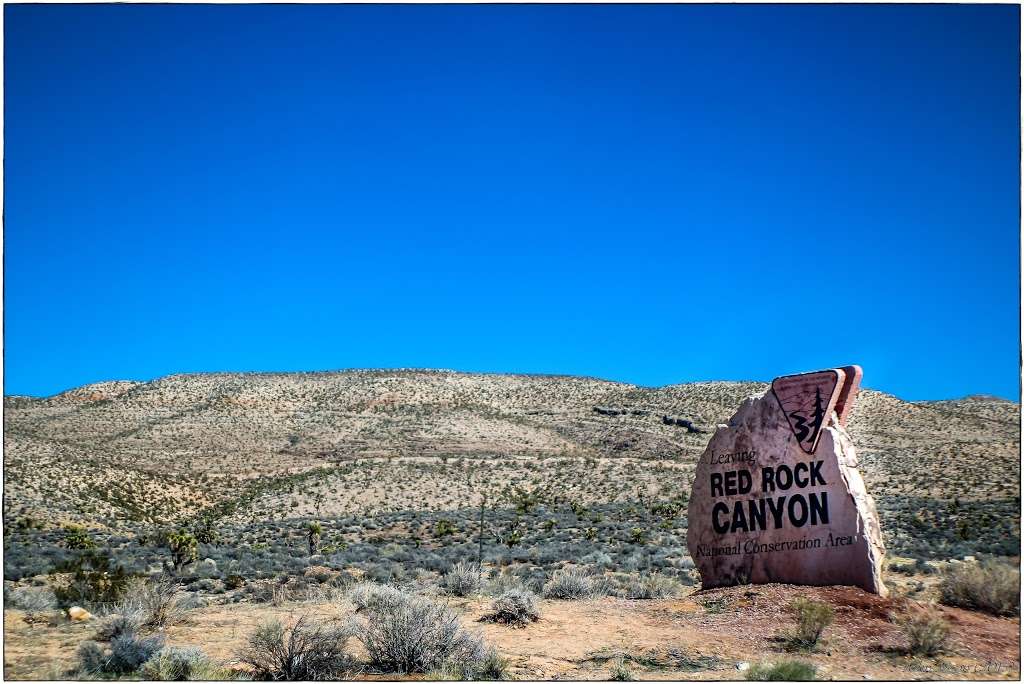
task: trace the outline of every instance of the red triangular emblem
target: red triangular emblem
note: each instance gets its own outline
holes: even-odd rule
[[[820,371],[776,378],[772,384],[772,389],[803,451],[811,455],[816,448],[821,431],[827,426],[845,383],[845,374],[843,370],[832,369],[825,371]]]

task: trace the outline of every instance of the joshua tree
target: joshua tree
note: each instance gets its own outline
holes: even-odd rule
[[[194,527],[194,533],[198,542],[206,544],[211,544],[217,541],[218,535],[214,518],[209,515],[204,515],[198,519]]]
[[[320,550],[322,529],[320,523],[316,521],[312,521],[307,524],[308,538],[309,556],[317,555]]]
[[[198,554],[198,543],[194,535],[186,531],[182,530],[170,535],[168,539],[168,547],[171,551],[174,571],[179,571],[183,566],[196,561]]]

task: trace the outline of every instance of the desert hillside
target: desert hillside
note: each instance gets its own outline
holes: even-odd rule
[[[561,571],[584,572],[590,585],[584,594],[600,603],[581,608],[545,602],[549,622],[532,632],[571,642],[573,621],[605,620],[592,628],[601,649],[556,657],[491,628],[502,652],[518,658],[514,674],[521,677],[605,677],[610,658],[655,676],[732,677],[736,661],[755,658],[759,647],[700,648],[684,658],[667,640],[645,638],[647,628],[732,632],[734,621],[777,620],[784,606],[753,613],[741,606],[764,606],[764,590],[699,596],[641,607],[629,601],[677,597],[699,590],[699,578],[686,548],[686,508],[695,464],[718,424],[726,422],[743,399],[768,389],[759,382],[706,382],[647,388],[589,378],[411,370],[316,373],[176,375],[148,382],[103,382],[44,398],[5,397],[5,589],[18,607],[54,587],[63,605],[77,599],[101,614],[116,607],[115,576],[172,576],[175,587],[191,596],[192,624],[225,626],[328,601],[362,580],[397,586],[418,595],[439,592],[460,566],[479,566],[493,591],[515,586],[544,595]],[[1020,406],[988,397],[913,403],[870,389],[861,391],[849,425],[869,490],[877,501],[889,556],[887,576],[897,602],[846,608],[843,631],[880,635],[872,644],[832,642],[837,655],[852,649],[862,655],[901,638],[890,620],[906,602],[935,601],[939,574],[970,557],[1020,559]],[[73,676],[73,652],[32,653],[36,638],[81,641],[84,628],[52,621],[19,641],[23,622],[38,623],[30,612],[5,617],[14,639],[7,671],[24,676]],[[854,664],[822,659],[819,671],[837,677],[914,675],[914,667],[934,667],[896,654]],[[1019,672],[1019,642],[1005,636],[1004,618],[974,618],[950,611],[947,618],[1001,634],[996,678]],[[651,653],[634,655],[612,626],[624,621]],[[233,628],[221,638],[225,658],[246,637]],[[458,609],[464,620],[484,609],[475,598]],[[958,643],[971,652],[976,638],[961,628]],[[181,639],[202,640],[202,630],[182,630]],[[801,592],[786,590],[786,602]]]
[[[126,530],[138,523],[176,523],[214,504],[237,501],[236,517],[254,511],[308,516],[315,501],[323,514],[368,510],[445,509],[479,505],[480,494],[514,484],[561,487],[563,496],[601,503],[635,496],[639,488],[650,496],[686,490],[695,462],[718,423],[725,422],[742,399],[767,388],[759,383],[705,382],[651,389],[587,378],[469,374],[440,371],[353,371],[332,373],[175,375],[150,382],[105,382],[81,387],[47,398],[5,397],[5,514],[11,522],[27,516],[52,524],[74,522],[101,529]],[[898,507],[898,500],[948,501],[997,503],[1019,497],[1019,404],[988,397],[913,404],[867,389],[860,394],[849,428],[859,449],[864,476],[883,509]],[[361,478],[371,486],[349,486]],[[288,482],[284,494],[274,484]]]

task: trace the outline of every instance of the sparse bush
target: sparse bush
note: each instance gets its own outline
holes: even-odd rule
[[[809,647],[817,644],[823,632],[834,621],[834,609],[826,603],[811,600],[800,596],[791,602],[790,607],[797,616],[797,627],[792,636],[791,640],[795,645]]]
[[[428,680],[459,681],[470,681],[474,680],[495,681],[506,679],[508,660],[501,656],[492,648],[488,648],[481,659],[471,661],[455,662],[449,662],[442,666],[429,672],[427,676]]]
[[[959,564],[947,572],[940,585],[941,595],[941,602],[947,605],[982,611],[999,616],[1011,616],[1020,613],[1020,569],[1007,563],[989,560],[981,563],[967,563]]]
[[[109,554],[93,550],[88,550],[72,560],[59,565],[58,569],[64,572],[70,572],[72,576],[68,584],[55,589],[56,598],[62,606],[79,605],[87,606],[114,603],[120,599],[133,576],[120,565],[114,565]]]
[[[302,576],[306,579],[321,584],[329,582],[333,577],[335,573],[330,568],[323,566],[316,565],[308,567],[304,572]]]
[[[197,541],[204,544],[212,544],[216,542],[219,535],[216,526],[216,520],[212,516],[204,515],[197,520],[193,527],[193,533]]]
[[[240,588],[245,585],[245,580],[243,576],[238,574],[228,574],[224,580],[225,588],[229,590],[234,590]]]
[[[506,672],[509,664],[507,659],[503,657],[493,648],[487,648],[482,659],[477,660],[474,664],[473,674],[472,679],[486,680],[491,681],[506,679]]]
[[[480,575],[478,567],[460,562],[454,565],[451,569],[442,579],[442,586],[446,592],[454,596],[461,597],[471,596],[479,591],[480,585]]]
[[[491,610],[480,619],[484,621],[502,623],[515,627],[524,627],[530,623],[538,620],[540,616],[536,606],[536,596],[530,591],[523,589],[513,589],[504,593],[492,603]]]
[[[799,660],[784,660],[774,664],[762,664],[753,666],[746,672],[746,679],[752,681],[814,681],[816,670],[814,665]]]
[[[489,596],[498,597],[508,591],[515,590],[522,590],[529,591],[531,590],[524,582],[521,578],[509,573],[502,573],[486,581],[485,590]]]
[[[391,603],[380,605],[367,611],[368,618],[359,636],[368,654],[371,664],[383,672],[404,674],[429,672],[433,670],[454,670],[460,672],[473,672],[487,659],[488,652],[482,641],[462,628],[457,614],[445,606],[422,598],[404,595],[404,599],[395,604]]]
[[[513,487],[506,490],[505,494],[514,505],[517,512],[521,515],[525,515],[531,513],[535,507],[544,501],[546,492],[537,489],[533,490],[527,490],[517,484]]]
[[[110,641],[111,656],[108,662],[108,671],[116,673],[131,673],[137,670],[164,646],[163,636],[159,635],[144,637],[132,634],[121,634]]]
[[[101,673],[104,669],[106,663],[109,658],[109,654],[106,650],[103,645],[95,641],[87,640],[80,643],[76,653],[79,671],[84,674],[89,675]]]
[[[502,535],[502,543],[510,549],[510,550],[519,545],[522,541],[524,537],[523,531],[520,526],[517,520],[516,522],[510,523]]]
[[[288,629],[280,621],[273,620],[262,623],[250,637],[247,646],[239,656],[241,661],[251,667],[255,678],[266,680],[329,680],[338,678],[354,669],[354,661],[345,653],[344,648],[350,633],[343,628],[323,625],[312,619],[304,616]]]
[[[434,531],[435,536],[442,537],[453,535],[458,531],[454,524],[449,519],[441,519],[435,524]]]
[[[78,550],[84,550],[93,549],[97,546],[85,529],[80,526],[74,525],[70,525],[65,528],[64,545],[67,549]]]
[[[140,637],[133,633],[124,633],[113,637],[108,648],[94,641],[85,641],[80,644],[77,654],[79,670],[87,675],[124,675],[133,673],[138,669],[163,647],[163,637],[159,635],[147,637]]]
[[[158,653],[143,664],[139,673],[143,679],[162,681],[186,681],[224,679],[222,669],[206,656],[201,649],[194,647],[183,648],[168,646],[161,649]]]
[[[371,582],[360,582],[352,587],[348,594],[349,600],[354,604],[357,613],[366,610],[386,610],[394,607],[409,599],[407,595],[395,587],[388,585],[382,585]]]
[[[144,611],[137,607],[133,609],[124,608],[119,612],[108,616],[101,620],[97,629],[96,638],[103,641],[110,641],[118,636],[136,634],[141,630],[146,618]]]
[[[934,655],[943,650],[949,636],[950,628],[948,624],[938,611],[931,609],[923,609],[910,612],[897,619],[897,623],[900,627],[908,642],[908,651],[915,655]]]
[[[114,613],[140,620],[140,626],[144,628],[158,628],[182,622],[185,618],[187,611],[174,584],[165,579],[150,581],[139,577],[128,583],[121,599],[113,608]]]
[[[626,598],[633,599],[653,599],[668,598],[678,596],[682,589],[682,585],[675,579],[656,573],[644,573],[632,579],[625,591]]]
[[[619,656],[613,663],[610,674],[610,681],[632,681],[635,679],[625,659]]]
[[[57,609],[58,605],[57,598],[53,590],[47,587],[33,587],[28,586],[13,588],[7,595],[7,606],[25,611],[30,614],[35,614]]]
[[[545,598],[567,600],[578,600],[592,597],[596,591],[593,580],[584,569],[577,568],[568,568],[556,572],[550,581],[543,586],[543,594]]]

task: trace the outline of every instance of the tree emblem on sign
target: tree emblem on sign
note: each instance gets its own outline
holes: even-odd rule
[[[802,450],[811,455],[816,448],[822,428],[826,427],[842,391],[846,378],[846,373],[841,369],[830,370],[782,377],[775,379],[772,384],[772,390],[776,397]]]

